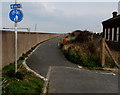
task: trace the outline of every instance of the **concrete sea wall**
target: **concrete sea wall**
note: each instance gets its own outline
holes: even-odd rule
[[[0,62],[2,65],[0,67],[2,66],[3,68],[6,64],[7,65],[10,63],[14,62],[15,50],[15,33],[12,31],[0,31],[0,55],[1,53],[0,58]],[[24,53],[32,47],[41,42],[55,37],[59,35],[57,34],[42,33],[26,32],[18,32],[18,58]]]

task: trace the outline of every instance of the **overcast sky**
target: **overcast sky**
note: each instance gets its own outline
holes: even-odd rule
[[[37,31],[53,32],[62,33],[67,32],[71,32],[77,29],[83,30],[87,30],[95,32],[101,32],[102,30],[102,26],[101,22],[111,17],[112,17],[112,12],[114,11],[118,11],[118,2],[77,2],[79,3],[73,2],[58,2],[54,3],[52,2],[48,3],[40,2],[23,2],[22,5],[22,9],[24,16],[22,21],[18,23],[18,27],[27,27],[31,28],[31,32],[35,30],[35,24],[37,24]],[[9,15],[8,15],[10,11],[11,10],[9,6],[12,3],[8,3],[8,2],[6,3],[2,3],[2,27],[14,27],[14,23],[9,19]]]

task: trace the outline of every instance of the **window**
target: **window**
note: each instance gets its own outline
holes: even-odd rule
[[[117,37],[116,41],[118,42],[119,40],[119,27],[117,27],[117,35],[116,33]]]
[[[117,27],[115,27],[114,30],[114,41],[117,41]]]
[[[104,37],[105,39],[106,37],[106,30],[105,28]]]
[[[110,40],[114,41],[114,28],[112,28],[112,39]]]
[[[110,28],[108,28],[108,40],[110,40]]]

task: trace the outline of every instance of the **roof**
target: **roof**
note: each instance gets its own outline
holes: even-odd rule
[[[101,22],[103,23],[112,21],[119,20],[120,20],[120,15],[117,15],[116,17],[108,19],[108,20]]]

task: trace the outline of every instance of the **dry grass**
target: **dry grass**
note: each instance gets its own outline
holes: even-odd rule
[[[76,53],[78,55],[85,55],[95,57],[98,59],[100,59],[100,54],[101,50],[100,52],[101,44],[101,37],[98,35],[94,35],[96,34],[91,33],[88,31],[77,31],[79,30],[75,31],[72,33],[67,35],[65,38],[67,41],[67,43],[63,44],[62,50],[63,50]],[[116,68],[116,67],[113,61],[109,55],[107,51],[105,51],[106,57],[106,63],[105,67],[110,68]],[[118,63],[120,64],[120,51],[110,49],[112,54]],[[100,61],[101,60],[99,60],[98,65]]]
[[[120,66],[120,51],[114,50],[111,49],[111,52],[115,59],[118,63]]]

